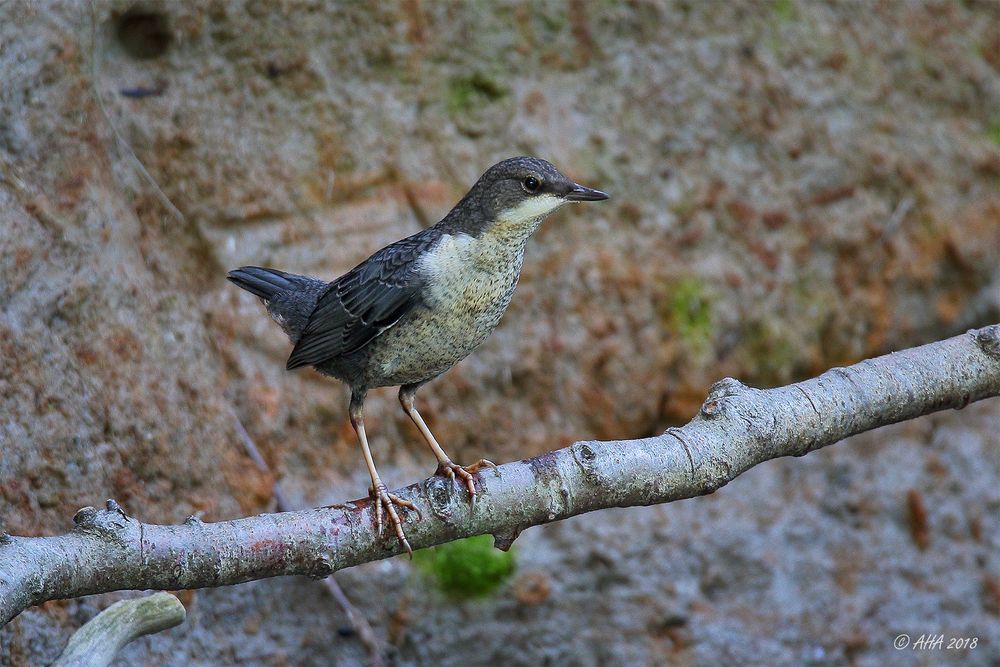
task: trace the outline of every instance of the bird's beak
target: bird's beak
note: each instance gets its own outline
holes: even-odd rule
[[[564,197],[566,201],[574,202],[591,201],[600,201],[608,199],[610,195],[598,190],[589,188],[575,183],[572,188]]]

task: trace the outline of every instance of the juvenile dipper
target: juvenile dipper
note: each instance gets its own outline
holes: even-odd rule
[[[517,156],[503,161],[488,169],[459,203],[439,223],[383,248],[333,282],[261,267],[243,267],[229,272],[228,280],[261,298],[271,316],[295,344],[285,367],[289,370],[309,365],[351,387],[350,414],[373,483],[369,491],[376,504],[377,531],[382,530],[382,510],[386,510],[400,542],[412,554],[394,505],[416,510],[415,505],[388,492],[373,463],[363,422],[363,403],[369,388],[400,385],[398,400],[438,460],[437,473],[463,479],[473,499],[476,493],[472,473],[492,464],[484,459],[468,467],[452,463],[413,405],[416,391],[468,355],[495,329],[508,305],[520,275],[526,241],[546,216],[568,202],[607,200],[608,194],[574,183],[544,159]]]

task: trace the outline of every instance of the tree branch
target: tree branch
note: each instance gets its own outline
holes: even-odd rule
[[[173,627],[183,622],[186,616],[186,610],[179,600],[169,593],[160,592],[143,598],[118,601],[90,620],[74,633],[62,654],[52,667],[102,667],[108,665],[125,645],[142,636],[159,632]]]
[[[799,456],[867,430],[1000,395],[1000,324],[953,338],[831,370],[814,379],[780,388],[759,391],[727,378],[715,384],[697,416],[685,426],[652,438],[609,442],[585,441],[530,459],[509,463],[476,476],[479,496],[473,513],[463,488],[438,476],[396,492],[417,505],[425,519],[408,523],[407,532],[413,547],[421,548],[476,534],[493,533],[498,547],[507,549],[522,529],[599,509],[662,503],[711,493],[758,463],[782,456]],[[402,549],[391,534],[375,535],[371,503],[366,499],[338,506],[210,523],[191,518],[180,525],[148,525],[126,516],[114,500],[102,511],[87,506],[75,514],[73,531],[56,537],[18,537],[0,534],[0,622],[5,623],[28,607],[50,600],[125,589],[175,590],[230,585],[275,576],[298,574],[321,578],[343,568],[395,555]]]

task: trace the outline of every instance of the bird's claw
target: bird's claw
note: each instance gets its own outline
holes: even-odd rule
[[[370,496],[375,502],[376,533],[381,536],[383,525],[383,510],[387,513],[397,538],[412,559],[413,552],[402,528],[402,521],[394,506],[397,506],[417,512],[418,520],[422,519],[422,514],[415,504],[389,492],[386,486],[381,483],[368,489]]]
[[[440,462],[435,474],[447,476],[451,481],[456,481],[456,475],[462,479],[474,501],[476,494],[473,475],[481,469],[485,467],[496,468],[496,465],[490,461],[482,458],[481,460],[468,466],[462,466],[450,461]]]

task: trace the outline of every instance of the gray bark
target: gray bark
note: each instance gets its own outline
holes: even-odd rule
[[[1000,395],[1000,324],[952,338],[832,370],[810,380],[766,391],[750,388],[729,377],[715,384],[697,416],[683,428],[673,428],[654,438],[603,442],[585,441],[530,459],[509,463],[477,476],[478,499],[473,510],[461,486],[436,476],[395,492],[416,504],[424,519],[407,521],[408,539],[416,549],[478,534],[493,533],[498,547],[507,549],[522,529],[605,508],[657,504],[711,493],[762,461],[784,456],[799,456],[867,430]],[[366,499],[332,507],[266,515],[208,524],[191,517],[181,525],[151,525],[128,517],[113,500],[102,511],[87,506],[76,513],[73,531],[56,537],[0,536],[0,621],[7,622],[28,607],[50,600],[125,589],[177,590],[228,585],[275,576],[295,574],[323,578],[340,569],[398,554],[402,549],[391,534],[375,535],[372,504]]]
[[[52,667],[103,667],[110,664],[120,650],[130,642],[142,636],[159,632],[176,626],[183,622],[186,616],[185,606],[174,596],[163,591],[143,598],[118,601],[84,624],[71,638],[59,659],[54,663]]]

